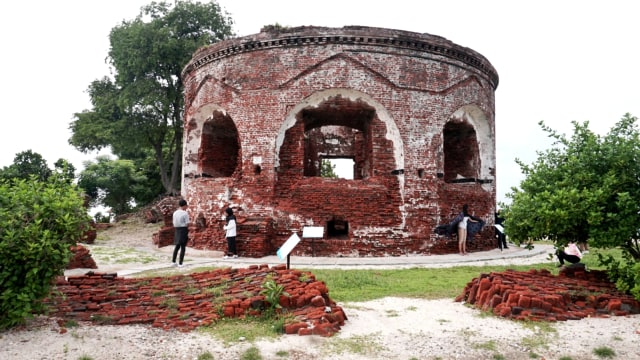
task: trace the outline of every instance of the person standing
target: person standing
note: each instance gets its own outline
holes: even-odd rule
[[[188,241],[188,225],[190,221],[189,216],[186,210],[187,208],[187,204],[186,200],[182,199],[178,202],[179,207],[173,214],[173,225],[175,229],[174,244],[175,245],[172,258],[172,265],[176,267],[176,260],[179,249],[180,251],[179,262],[177,266],[181,268],[183,267],[183,262],[186,250],[186,245]]]
[[[498,247],[501,251],[504,249],[508,249],[506,238],[503,225],[504,219],[501,215],[500,212],[500,208],[498,208],[495,213],[495,219],[494,224],[496,225],[495,228],[495,234],[497,238],[498,243]]]
[[[225,260],[231,257],[238,258],[236,246],[236,226],[237,228],[236,218],[231,208],[227,208],[225,211],[227,215],[226,218],[226,223],[223,228],[226,232],[227,248],[227,253],[224,257]]]
[[[468,205],[464,203],[463,209],[460,215],[461,219],[457,224],[458,236],[458,243],[459,251],[460,255],[467,255],[466,247],[468,222],[479,222],[468,213]]]

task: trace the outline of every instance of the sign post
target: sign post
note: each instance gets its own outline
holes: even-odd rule
[[[286,256],[287,262],[287,269],[290,269],[290,253],[293,248],[301,241],[300,237],[294,232],[290,237],[277,251],[277,255],[282,261]]]
[[[312,252],[312,257],[315,257],[315,248],[314,239],[317,238],[323,238],[324,231],[324,227],[305,226],[303,229],[303,233],[302,237],[305,238],[311,238]]]

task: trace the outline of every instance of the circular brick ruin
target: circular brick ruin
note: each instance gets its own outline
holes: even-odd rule
[[[397,256],[409,254],[437,254],[457,252],[456,240],[435,235],[436,226],[450,221],[465,204],[488,224],[469,247],[472,252],[496,247],[492,228],[496,197],[495,124],[495,91],[499,82],[497,72],[483,55],[439,36],[389,29],[354,26],[338,28],[314,27],[283,28],[270,25],[257,34],[227,40],[199,49],[182,72],[185,96],[182,195],[188,200],[195,222],[190,234],[196,247],[225,251],[223,212],[226,207],[234,208],[239,220],[238,245],[241,256],[259,257],[273,254],[294,233],[302,236],[306,227],[322,228],[319,238],[304,238],[292,252],[297,255],[346,256]],[[323,161],[343,160],[351,179],[322,177],[321,169]],[[170,225],[160,232],[159,237],[171,238]]]

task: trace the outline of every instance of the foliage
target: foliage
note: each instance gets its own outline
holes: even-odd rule
[[[332,163],[329,159],[322,159],[321,164],[321,177],[328,178],[336,178],[338,177],[336,173],[335,174],[335,169],[336,165]]]
[[[272,339],[277,337],[282,334],[282,327],[276,326],[277,324],[273,321],[279,322],[283,321],[280,317],[276,318],[272,317],[263,317],[246,316],[241,318],[222,318],[214,324],[207,325],[199,328],[200,331],[214,335],[222,341],[226,345],[237,342],[241,339],[248,343],[252,343],[259,339]]]
[[[146,194],[148,190],[145,186],[146,177],[137,170],[134,163],[129,160],[111,160],[108,155],[101,155],[96,158],[96,162],[89,161],[85,162],[85,169],[79,174],[78,186],[90,197],[90,206],[98,206],[103,205],[111,208],[114,214],[118,215],[128,213],[137,201],[140,194]]]
[[[40,154],[32,152],[30,149],[16,154],[14,158],[13,164],[7,167],[4,167],[1,173],[3,179],[19,179],[28,180],[33,176],[40,181],[47,180],[52,173],[43,157]]]
[[[241,355],[240,360],[262,360],[263,358],[261,354],[260,355],[260,351],[256,346],[252,346],[249,348]]]
[[[38,180],[42,181],[46,181],[50,176],[54,175],[58,177],[58,180],[63,180],[70,184],[75,178],[75,167],[68,161],[61,158],[54,165],[54,170],[49,168],[46,161],[41,154],[33,152],[32,150],[28,150],[16,154],[14,158],[13,164],[0,170],[0,179],[10,180],[13,179],[19,179],[28,180],[34,177]]]
[[[270,310],[273,312],[277,308],[281,308],[280,299],[281,295],[288,296],[290,295],[284,291],[284,286],[277,284],[273,279],[266,280],[261,286],[262,288],[260,294],[265,296],[265,300],[270,304]]]
[[[123,22],[111,30],[108,60],[115,75],[113,79],[106,77],[92,82],[88,89],[93,108],[76,114],[70,126],[73,135],[68,142],[80,151],[86,152],[109,147],[118,158],[132,160],[136,166],[154,174],[148,181],[159,177],[161,186],[168,195],[178,193],[182,158],[184,88],[181,77],[181,71],[196,50],[232,35],[232,21],[215,1],[205,3],[185,1],[178,1],[173,4],[153,2],[141,8],[140,14],[133,20]]]
[[[608,134],[600,136],[589,130],[588,122],[582,123],[573,122],[574,129],[573,136],[569,139],[539,122],[542,127],[555,141],[551,149],[538,153],[538,158],[533,164],[527,165],[516,159],[526,179],[520,183],[520,189],[515,188],[506,196],[512,199],[512,203],[505,206],[505,231],[511,240],[518,242],[549,237],[555,241],[558,247],[564,246],[568,241],[588,241],[593,246],[609,248],[619,247],[629,255],[625,259],[631,263],[619,264],[618,271],[612,272],[614,281],[630,284],[638,277],[637,271],[633,271],[634,263],[640,260],[640,160],[640,136],[636,117],[627,114],[613,126]]]
[[[48,295],[54,278],[63,273],[71,254],[70,246],[75,245],[89,227],[90,219],[86,212],[83,198],[76,187],[53,176],[47,181],[40,181],[34,176],[29,180],[15,179],[10,181],[0,180],[0,257],[2,261],[0,268],[0,328],[10,327],[21,323],[34,313],[44,310],[41,300]]]
[[[94,215],[94,219],[96,223],[110,223],[112,219],[112,213],[102,214],[102,212],[97,211]]]
[[[60,180],[65,181],[70,184],[74,182],[75,176],[75,168],[72,163],[67,160],[60,158],[54,165],[54,170],[53,172]]]
[[[608,347],[604,346],[597,348],[593,350],[594,355],[595,355],[600,358],[612,358],[616,356],[615,351],[612,349]]]

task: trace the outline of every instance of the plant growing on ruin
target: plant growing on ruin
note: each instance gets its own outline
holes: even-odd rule
[[[265,296],[265,300],[270,304],[270,311],[273,312],[277,309],[281,308],[280,299],[281,295],[288,296],[290,295],[284,291],[284,286],[277,284],[274,280],[268,279],[261,285],[262,289],[260,294]]]

